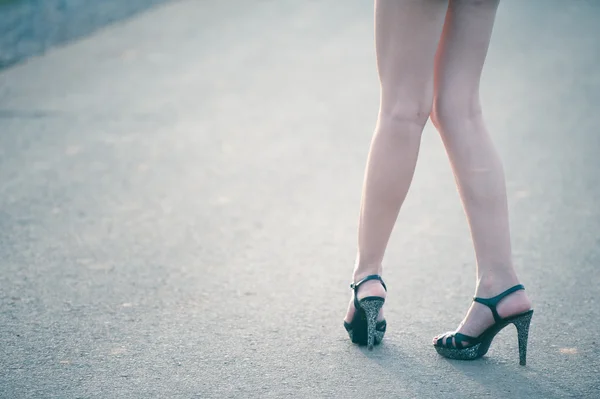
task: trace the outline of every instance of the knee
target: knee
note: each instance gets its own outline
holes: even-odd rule
[[[458,90],[443,90],[435,93],[432,108],[431,117],[432,121],[438,130],[442,133],[451,130],[451,126],[467,124],[480,119],[482,113],[480,104],[478,94],[469,95],[465,95]]]
[[[399,132],[413,132],[420,134],[428,119],[432,110],[432,100],[425,98],[420,99],[410,98],[403,96],[396,96],[392,97],[382,97],[382,101],[380,109],[379,120],[380,124],[384,124],[391,127],[398,128],[393,130]]]

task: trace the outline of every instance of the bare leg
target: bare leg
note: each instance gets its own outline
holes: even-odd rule
[[[355,282],[368,274],[381,274],[383,256],[400,208],[406,196],[412,179],[420,144],[422,131],[431,111],[433,92],[433,68],[435,54],[442,28],[447,5],[446,0],[375,0],[375,31],[377,63],[381,86],[380,109],[367,163],[361,203],[358,233],[358,253],[353,277]],[[378,281],[369,281],[360,288],[359,297],[371,295],[386,296]],[[345,320],[350,321],[354,313],[354,307],[351,301]]]
[[[435,74],[435,92],[433,120],[440,133],[450,159],[469,224],[475,249],[477,262],[477,280],[476,297],[492,297],[519,283],[513,266],[511,249],[505,181],[502,164],[484,124],[479,98],[479,87],[480,77],[488,48],[499,0],[450,0],[444,29],[436,57]],[[457,332],[476,337],[494,322],[489,308],[474,302]],[[524,291],[518,291],[502,301],[498,307],[499,314],[504,317],[528,310],[531,305]]]

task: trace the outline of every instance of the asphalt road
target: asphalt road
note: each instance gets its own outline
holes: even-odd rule
[[[430,344],[432,336],[457,326],[474,292],[474,258],[464,217],[441,141],[430,124],[426,129],[414,183],[389,246],[384,275],[390,291],[386,305],[389,330],[383,345],[369,353],[350,344],[342,325],[355,251],[357,215],[364,164],[378,106],[378,87],[374,64],[371,2],[300,2],[296,1],[202,2],[188,0],[168,4],[0,73],[0,398],[179,398],[388,397],[411,398],[594,398],[600,396],[599,275],[600,84],[599,7],[594,1],[507,1],[502,2],[481,88],[487,121],[506,165],[516,265],[535,305],[527,367],[519,367],[516,334],[511,328],[499,335],[486,358],[472,362],[449,361],[438,356]]]

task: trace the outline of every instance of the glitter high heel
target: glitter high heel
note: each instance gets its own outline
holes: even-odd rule
[[[524,290],[524,286],[519,284],[492,298],[482,298],[474,297],[473,300],[486,306],[492,311],[495,323],[477,337],[468,336],[460,333],[454,332],[445,333],[437,339],[434,346],[438,353],[443,356],[451,359],[468,360],[473,360],[479,358],[487,353],[492,341],[498,332],[510,324],[514,324],[517,329],[520,365],[526,365],[526,357],[529,327],[533,313],[532,309],[523,313],[505,318],[501,318],[497,312],[496,307],[501,300],[516,291],[520,290]],[[464,346],[463,342],[468,342]]]
[[[356,310],[352,320],[349,324],[344,320],[344,326],[352,342],[361,345],[367,345],[368,349],[372,350],[374,345],[378,345],[382,340],[386,330],[387,324],[385,320],[377,322],[377,317],[386,299],[378,296],[370,296],[358,300],[357,295],[358,288],[365,282],[372,280],[379,280],[386,291],[388,290],[380,275],[370,275],[357,282],[350,285],[354,292],[354,305]]]

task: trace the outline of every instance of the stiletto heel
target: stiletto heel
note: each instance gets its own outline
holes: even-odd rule
[[[384,303],[384,299],[380,297],[368,297],[359,301],[359,305],[366,315],[367,327],[367,346],[369,350],[372,350],[374,345],[376,329],[377,318],[378,314]]]
[[[514,320],[513,323],[517,330],[519,351],[520,365],[525,366],[526,364],[526,356],[527,352],[528,338],[529,328],[533,312],[532,309],[531,313],[525,314]]]
[[[531,320],[533,313],[533,309],[519,314],[505,318],[501,318],[498,313],[496,308],[499,302],[506,297],[516,291],[524,289],[523,285],[517,285],[492,298],[481,298],[475,297],[473,300],[486,306],[492,311],[495,323],[477,337],[472,337],[456,332],[451,332],[444,334],[436,340],[434,346],[438,353],[447,358],[463,360],[473,360],[481,357],[486,354],[495,336],[505,327],[510,324],[514,324],[517,330],[518,338],[520,365],[526,365],[526,356],[528,337],[528,333]],[[466,341],[466,345],[462,344]]]
[[[377,322],[378,315],[386,299],[378,296],[371,296],[358,300],[357,295],[358,288],[366,281],[375,280],[379,280],[386,291],[388,290],[380,275],[370,275],[356,283],[350,285],[354,292],[354,299],[355,313],[350,323],[344,322],[344,326],[352,342],[361,345],[367,345],[368,349],[372,350],[374,345],[378,345],[382,340],[386,330],[387,324],[385,320]]]

